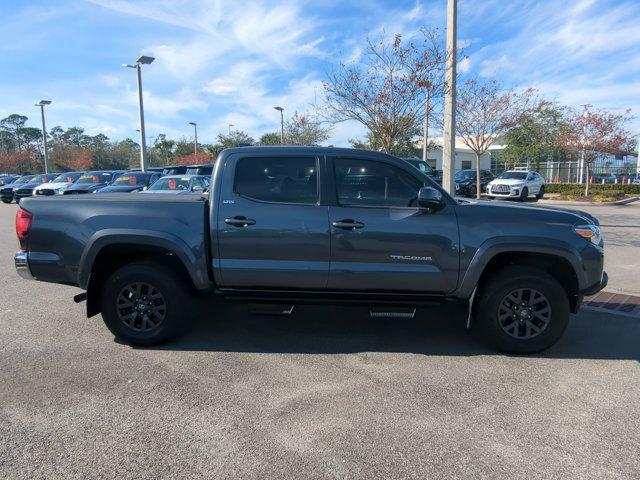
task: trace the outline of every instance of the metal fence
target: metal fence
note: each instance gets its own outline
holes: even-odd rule
[[[537,172],[544,178],[547,183],[580,183],[580,161],[575,161],[557,162],[525,163],[513,165],[495,161],[492,164],[492,174],[497,175],[506,170],[532,170]],[[636,172],[636,167],[631,165],[621,166],[601,165],[593,164],[590,168],[590,183],[629,183],[640,175]],[[583,172],[583,182],[585,179],[587,173]]]

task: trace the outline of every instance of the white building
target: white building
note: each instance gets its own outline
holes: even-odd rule
[[[476,157],[474,152],[464,143],[460,137],[456,137],[455,148],[455,160],[454,171],[465,169],[476,169]],[[442,170],[443,146],[443,141],[442,137],[429,138],[430,149],[428,150],[427,161],[431,166],[437,170]],[[492,156],[504,149],[505,145],[495,142],[480,158],[480,168],[486,170],[491,170],[491,162]],[[422,141],[420,140],[417,145],[420,148],[422,148]]]

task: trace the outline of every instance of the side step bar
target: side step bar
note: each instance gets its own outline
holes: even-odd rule
[[[253,315],[281,316],[290,316],[293,312],[296,306],[292,304],[285,305],[271,304],[264,304],[262,305],[257,305],[249,312]]]
[[[403,308],[391,307],[387,308],[383,307],[372,307],[370,310],[370,318],[398,318],[413,319],[416,312],[416,308]]]

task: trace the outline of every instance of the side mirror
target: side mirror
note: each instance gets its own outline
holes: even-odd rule
[[[420,208],[432,210],[438,210],[444,206],[444,201],[441,192],[436,189],[432,187],[422,187],[418,193],[418,205]]]
[[[148,190],[148,186],[145,186],[141,189],[144,191]]]

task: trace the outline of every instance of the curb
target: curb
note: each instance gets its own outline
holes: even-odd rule
[[[640,197],[632,197],[612,202],[595,202],[573,201],[564,200],[544,199],[537,201],[544,204],[547,203],[552,204],[554,203],[580,206],[578,205],[589,206],[603,206],[620,205],[624,205],[638,201]]]

